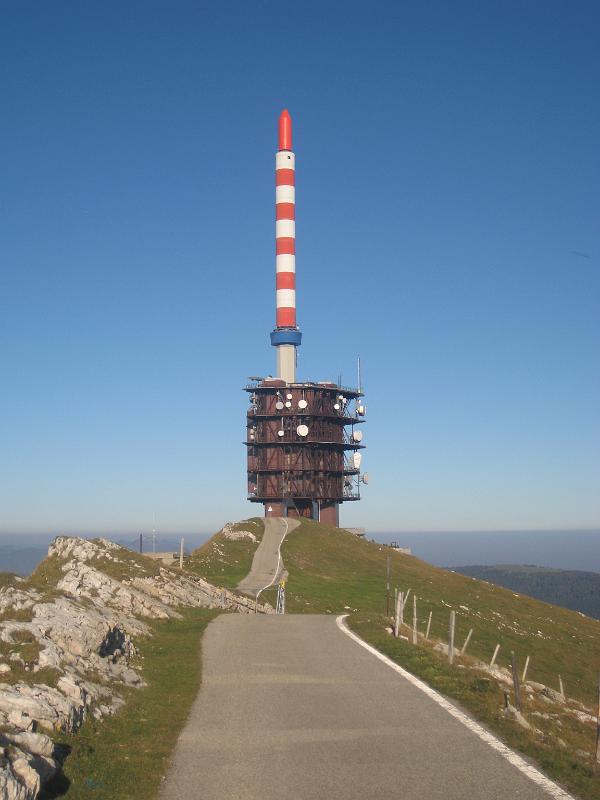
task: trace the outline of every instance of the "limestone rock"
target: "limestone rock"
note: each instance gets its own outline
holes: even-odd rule
[[[152,631],[145,620],[178,618],[180,607],[224,608],[241,613],[274,613],[269,603],[256,606],[253,600],[226,589],[216,587],[197,576],[174,569],[161,568],[105,539],[91,541],[79,538],[57,537],[49,548],[53,575],[58,567],[59,578],[46,596],[18,578],[0,589],[0,641],[8,646],[6,660],[0,663],[0,675],[21,670],[24,678],[12,684],[0,683],[0,745],[6,755],[0,762],[0,800],[34,800],[45,782],[53,776],[58,768],[51,734],[55,732],[75,732],[90,713],[98,719],[115,713],[125,704],[118,687],[145,685],[136,663],[135,639],[150,635]],[[36,682],[35,675],[42,670],[52,670],[52,685]],[[255,537],[249,532],[231,531],[236,538]],[[9,618],[13,609],[16,619]]]
[[[234,530],[234,523],[229,522],[224,525],[221,532],[226,539],[233,540],[237,540],[248,539],[255,543],[257,542],[257,538],[255,534],[246,530]]]
[[[504,715],[509,718],[514,720],[519,726],[529,731],[532,727],[522,714],[514,706],[509,703],[504,710]]]

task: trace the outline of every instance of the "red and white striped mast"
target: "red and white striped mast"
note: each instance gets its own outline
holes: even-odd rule
[[[271,335],[271,344],[276,347],[277,377],[289,384],[296,382],[296,372],[297,348],[301,342],[301,333],[296,324],[295,246],[295,155],[292,149],[292,122],[288,111],[284,110],[279,117],[279,145],[276,157],[276,326]]]

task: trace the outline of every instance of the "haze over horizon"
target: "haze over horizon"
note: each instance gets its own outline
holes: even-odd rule
[[[286,106],[293,117],[297,184],[298,321],[304,336],[299,355],[299,378],[356,380],[356,356],[362,357],[367,408],[364,464],[372,479],[360,503],[342,505],[341,524],[381,531],[480,531],[600,529],[600,374],[597,349],[600,338],[600,234],[597,223],[600,124],[598,32],[600,9],[596,3],[503,4],[496,9],[473,2],[419,6],[306,3],[280,14],[276,4],[133,3],[125,5],[19,4],[4,13],[0,40],[3,74],[3,159],[0,323],[4,378],[0,400],[0,530],[7,532],[217,531],[225,520],[255,516],[260,510],[245,500],[245,376],[273,372],[275,358],[267,337],[274,323],[273,164],[279,112]]]
[[[415,531],[397,532],[383,532],[367,531],[367,537],[388,544],[395,540],[403,547],[410,547],[413,555],[437,566],[448,567],[472,565],[525,564],[543,567],[600,572],[600,529],[581,531],[523,531],[421,532]],[[16,572],[23,575],[29,574],[45,556],[47,547],[56,534],[23,534],[17,537],[0,534],[0,571]],[[188,552],[201,546],[214,532],[192,533],[158,532],[155,545],[158,551],[178,550],[180,541],[179,536],[185,534],[185,547]],[[138,536],[124,533],[104,533],[107,537],[133,550],[137,550],[139,542]],[[153,549],[152,534],[144,534],[143,547],[146,552]],[[92,539],[94,534],[89,532],[79,534]]]

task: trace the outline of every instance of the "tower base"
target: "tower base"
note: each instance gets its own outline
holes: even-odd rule
[[[283,517],[312,519],[334,527],[339,527],[339,503],[334,501],[323,501],[319,502],[305,501],[272,501],[264,504],[264,515],[266,518],[271,517]]]
[[[319,521],[327,525],[335,527],[339,527],[339,503],[335,502],[321,502],[320,509]]]

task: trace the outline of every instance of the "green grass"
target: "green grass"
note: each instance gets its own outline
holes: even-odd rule
[[[572,791],[589,800],[600,800],[600,770],[594,768],[591,758],[584,758],[576,754],[578,750],[591,751],[594,740],[593,727],[583,725],[565,714],[558,720],[542,721],[534,712],[547,712],[552,709],[537,696],[523,695],[523,713],[530,723],[539,729],[543,724],[544,738],[517,725],[503,715],[503,694],[496,681],[478,672],[449,665],[447,657],[422,644],[415,646],[386,632],[388,621],[384,616],[360,612],[349,617],[349,627],[370,644],[444,695],[458,702],[473,716],[481,721],[509,745],[537,762],[543,771]],[[471,659],[461,659],[463,665]],[[568,746],[562,747],[560,739]]]
[[[590,754],[594,745],[594,727],[561,712],[560,720],[531,717],[532,724],[544,732],[542,737],[525,732],[499,712],[503,705],[502,686],[479,671],[448,666],[443,657],[427,646],[412,647],[386,633],[391,618],[386,617],[386,564],[390,557],[392,601],[394,587],[411,591],[406,617],[412,620],[412,596],[417,598],[418,631],[424,634],[428,616],[432,611],[431,639],[447,642],[450,610],[456,613],[456,643],[460,649],[470,628],[474,629],[466,657],[456,661],[470,667],[478,660],[489,662],[497,642],[502,646],[496,663],[509,668],[511,651],[515,650],[520,670],[527,655],[531,656],[527,679],[558,689],[558,674],[562,676],[567,696],[584,703],[590,710],[594,708],[600,664],[600,621],[440,568],[338,529],[303,519],[299,527],[289,533],[282,546],[283,562],[289,574],[286,590],[287,613],[350,613],[349,622],[369,641],[448,696],[460,702],[514,747],[535,758],[544,770],[588,799],[600,800],[598,776],[594,776]],[[561,709],[535,698],[527,700],[526,714],[535,711],[555,713]],[[276,591],[270,590],[260,597],[274,604]],[[223,561],[228,563],[229,543],[224,543]]]
[[[254,554],[264,532],[264,526],[261,518],[254,518],[234,524],[231,528],[235,531],[249,531],[257,538],[255,543],[249,538],[236,540],[227,538],[223,532],[219,532],[201,547],[192,553],[186,564],[186,569],[199,575],[215,585],[226,588],[234,588],[250,571]]]
[[[289,573],[286,595],[286,610],[290,613],[336,613],[354,611],[368,611],[380,614],[386,611],[386,562],[389,555],[391,564],[391,588],[410,589],[417,596],[418,628],[424,632],[428,615],[432,611],[431,636],[447,642],[450,609],[456,612],[456,641],[461,646],[470,628],[475,629],[467,652],[485,661],[490,661],[496,644],[502,644],[497,663],[509,667],[510,651],[514,649],[521,665],[530,654],[529,678],[555,688],[561,675],[568,695],[592,707],[597,691],[598,671],[600,667],[600,621],[449,571],[434,567],[414,557],[396,552],[387,547],[361,539],[350,533],[306,520],[286,537],[282,549],[284,564]],[[408,613],[412,618],[412,596]]]
[[[121,691],[127,705],[114,716],[98,721],[90,718],[75,735],[63,737],[59,743],[70,750],[62,775],[46,788],[41,800],[63,796],[71,800],[115,800],[150,800],[155,797],[179,734],[187,718],[191,705],[197,694],[201,678],[199,649],[201,636],[207,625],[219,612],[212,610],[181,610],[183,619],[150,622],[154,635],[137,643],[143,656],[143,675],[148,684],[147,688]]]

